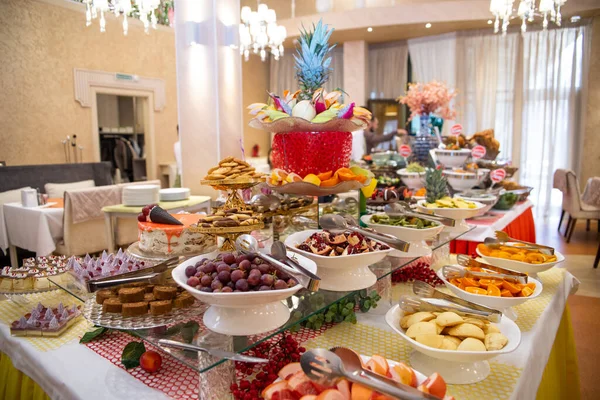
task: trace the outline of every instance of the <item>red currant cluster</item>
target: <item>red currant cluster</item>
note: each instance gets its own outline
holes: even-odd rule
[[[248,351],[248,355],[263,358],[269,359],[269,362],[265,364],[256,364],[236,362],[236,369],[245,377],[237,383],[232,384],[230,388],[231,392],[236,400],[260,400],[262,390],[275,381],[278,377],[277,373],[286,365],[292,362],[298,362],[302,353],[306,351],[305,347],[300,347],[297,341],[290,335],[284,334],[281,339],[274,343],[266,342],[261,343]]]
[[[443,282],[430,267],[426,262],[418,262],[417,264],[398,269],[392,275],[392,282],[412,282],[416,280],[421,280],[433,286],[440,286],[445,284]]]

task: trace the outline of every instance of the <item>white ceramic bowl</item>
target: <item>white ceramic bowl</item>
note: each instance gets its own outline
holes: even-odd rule
[[[495,324],[508,339],[508,343],[503,349],[495,351],[478,351],[480,352],[445,350],[432,348],[424,345],[406,336],[405,329],[400,328],[400,321],[404,314],[399,305],[395,305],[386,314],[385,319],[389,326],[413,347],[417,351],[412,353],[410,361],[413,368],[427,375],[437,372],[443,377],[446,383],[457,384],[468,384],[478,382],[486,378],[490,372],[488,360],[502,354],[513,352],[519,345],[521,340],[521,333],[519,327],[511,320],[504,315],[499,323]]]
[[[425,172],[409,172],[404,168],[397,171],[397,173],[401,178],[403,182],[409,189],[414,190],[422,188],[424,185]]]
[[[534,275],[547,270],[564,261],[565,257],[559,252],[555,250],[555,254],[557,258],[557,261],[540,264],[532,264],[524,262],[495,257],[485,256],[477,249],[477,254],[484,259],[483,260],[489,264],[503,268]]]
[[[450,170],[444,170],[442,175],[446,176],[449,185],[456,191],[461,191],[468,190],[474,187],[483,181],[489,172],[489,169],[478,169],[477,172],[461,172]]]
[[[519,305],[527,301],[537,297],[542,293],[543,289],[542,283],[534,278],[528,277],[528,282],[532,282],[535,283],[536,287],[533,293],[528,297],[499,297],[474,294],[461,289],[451,283],[443,276],[442,269],[437,272],[440,278],[454,295],[465,300],[488,307],[493,309],[502,311],[504,315],[516,321],[517,313],[510,308]]]
[[[434,149],[434,152],[438,161],[443,165],[448,168],[459,167],[463,166],[468,158],[471,154],[471,150],[469,149],[452,150],[440,149]]]
[[[445,227],[446,232],[459,233],[468,231],[471,227],[463,220],[479,215],[482,209],[486,207],[486,205],[476,201],[471,202],[476,205],[476,208],[469,209],[453,208],[440,208],[442,207],[428,208],[425,204],[427,200],[421,200],[417,202],[417,207],[418,211],[437,215],[444,217],[455,219],[456,222],[454,227]]]
[[[374,252],[333,257],[315,254],[298,249],[296,246],[302,243],[314,233],[321,231],[319,230],[306,230],[301,232],[297,232],[287,237],[284,243],[288,248],[313,261],[317,264],[319,271],[319,276],[321,279],[320,288],[332,291],[353,291],[367,288],[373,285],[377,280],[376,275],[369,269],[369,265],[375,264],[384,258],[393,250],[391,249],[378,251]]]
[[[454,198],[461,198],[464,200],[472,202],[479,202],[485,205],[485,207],[481,209],[478,215],[484,215],[495,205],[498,200],[498,196],[491,194],[485,197],[472,197],[464,196],[459,193],[454,195]]]
[[[425,240],[432,239],[440,233],[444,228],[444,226],[440,224],[437,226],[431,228],[421,229],[399,226],[395,226],[372,223],[371,220],[371,215],[365,215],[361,217],[361,221],[370,228],[374,228],[377,232],[390,234],[402,240],[411,243],[408,252],[394,251],[390,254],[391,256],[402,257],[419,257],[431,255],[432,251],[425,241]]]
[[[175,268],[172,272],[173,278],[177,284],[185,289],[197,299],[211,306],[204,314],[203,321],[207,328],[217,333],[238,336],[244,336],[264,333],[280,327],[286,323],[291,315],[288,308],[282,301],[293,295],[303,287],[299,284],[287,289],[280,290],[222,293],[206,293],[187,285],[186,266],[193,265],[204,258],[214,259],[218,254],[217,250],[211,253],[200,255],[189,259]],[[309,270],[316,273],[316,263],[300,255],[288,251],[288,256],[293,256],[300,264]]]

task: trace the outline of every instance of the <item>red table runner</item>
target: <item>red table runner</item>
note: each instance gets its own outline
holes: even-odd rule
[[[535,243],[536,239],[535,226],[533,217],[532,208],[529,208],[520,215],[503,229],[510,237],[517,239]],[[455,240],[450,243],[450,253],[473,255],[476,254],[476,249],[478,242],[459,240]]]

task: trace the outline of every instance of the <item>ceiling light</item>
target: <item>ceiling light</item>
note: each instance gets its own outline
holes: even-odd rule
[[[570,19],[571,24],[572,23],[576,23],[580,21],[581,19],[581,17],[577,15],[576,16],[572,16]]]
[[[252,11],[249,6],[242,7],[240,17],[242,22],[239,26],[240,46],[240,52],[248,62],[250,53],[259,54],[263,62],[266,59],[268,49],[276,61],[283,55],[284,51],[283,43],[287,37],[287,33],[285,27],[277,24],[275,11],[269,8],[263,3],[258,5],[257,11]]]
[[[494,22],[492,20],[488,20],[487,23],[489,25],[490,25]]]
[[[429,29],[430,27],[431,29],[432,24],[431,23],[427,23],[425,26],[425,28]]]
[[[521,19],[521,32],[525,33],[527,29],[527,22],[534,22],[534,17],[543,16],[542,26],[543,30],[547,30],[549,21],[553,22],[556,26],[561,26],[561,8],[568,0],[540,0],[537,8],[534,0],[520,0],[517,9],[513,8],[513,4],[517,0],[490,0],[490,12],[495,16],[494,27],[494,32],[497,33],[501,31],[504,36],[507,32],[510,19],[517,17]],[[517,15],[512,15],[515,10]]]
[[[372,32],[373,30],[373,28],[372,27],[368,27],[367,30],[367,32]]]

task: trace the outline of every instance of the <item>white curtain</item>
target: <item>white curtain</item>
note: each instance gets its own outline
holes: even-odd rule
[[[585,98],[583,83],[586,78],[587,64],[586,58],[589,53],[591,37],[591,26],[585,25],[580,27],[526,33],[523,38],[522,121],[520,155],[521,183],[537,188],[533,195],[533,201],[547,214],[552,203],[560,203],[559,199],[551,197],[553,172],[558,168],[578,170],[581,141],[583,136],[583,111],[582,102]]]
[[[368,51],[368,83],[367,92],[370,99],[394,99],[405,93],[407,81],[407,69],[408,47],[406,41],[381,44],[370,45]]]
[[[425,83],[434,80],[444,83],[451,89],[456,87],[456,44],[457,40],[456,33],[452,33],[442,35],[426,37],[408,40],[408,46],[412,68],[412,81]],[[442,133],[447,134],[450,128],[456,121],[445,120]]]
[[[298,86],[295,74],[294,64],[295,60],[293,55],[296,51],[293,49],[288,49],[284,56],[277,61],[271,59],[270,64],[270,91],[281,96],[286,89],[292,91],[297,90]],[[328,81],[325,85],[325,90],[330,91],[340,88],[343,89],[343,46],[338,45],[331,53],[332,61],[330,65],[333,70],[330,75]]]
[[[463,126],[465,134],[469,136],[476,132],[487,129],[494,129],[496,138],[500,143],[500,158],[511,159],[513,146],[515,86],[519,45],[519,33],[510,33],[505,36],[497,35],[488,31],[466,31],[458,33],[456,47],[456,86],[458,93],[456,100],[457,119]]]

